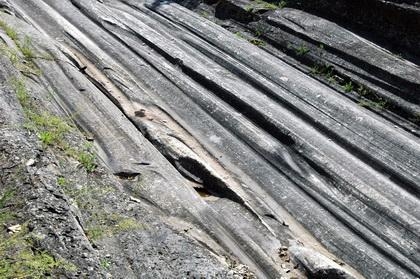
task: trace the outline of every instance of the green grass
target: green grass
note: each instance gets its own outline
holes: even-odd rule
[[[109,269],[111,265],[111,262],[110,261],[106,259],[102,259],[100,263],[101,268],[105,269]]]
[[[262,40],[258,39],[259,36],[261,36],[263,31],[262,30],[258,30],[256,31],[255,32],[255,36],[256,34],[257,38],[251,38],[247,39],[247,38],[243,33],[239,32],[239,31],[234,34],[239,38],[249,40],[247,41],[259,47],[265,46],[267,44]]]
[[[245,11],[249,12],[253,12],[253,11],[258,9],[271,10],[281,9],[285,7],[287,4],[287,2],[285,1],[281,1],[276,4],[277,3],[272,3],[267,1],[261,0],[254,0],[253,3],[249,4],[244,7]]]
[[[7,235],[3,232],[2,240],[0,243],[0,278],[45,278],[50,275],[55,271],[59,269],[63,269],[69,271],[76,271],[76,267],[73,265],[61,259],[57,259],[45,251],[42,251],[34,247],[31,241],[31,237],[26,226],[27,225],[22,225],[22,230],[12,235]]]
[[[265,42],[259,39],[250,39],[249,42],[259,47],[265,46]]]
[[[11,199],[16,196],[15,190],[9,189],[4,192],[4,193],[0,198],[0,209],[4,208]]]
[[[321,77],[328,81],[330,83],[336,83],[336,80],[334,72],[334,67],[325,65],[323,64],[315,64],[311,69],[310,71],[312,75],[320,76]]]
[[[246,39],[245,35],[238,31],[238,32],[235,33],[235,34],[238,38],[245,39]]]
[[[27,119],[27,123],[25,123],[25,128],[37,134],[39,139],[43,145],[56,148],[65,152],[66,154],[79,161],[82,166],[90,173],[95,171],[97,167],[95,155],[90,151],[91,147],[86,147],[87,150],[72,147],[66,140],[65,138],[72,130],[72,128],[64,118],[55,116],[45,111],[41,112],[33,102],[30,96],[27,88],[23,80],[17,79],[16,78],[11,80],[11,84],[23,109],[24,112]]]
[[[87,226],[86,233],[87,237],[91,240],[94,241],[102,239],[106,237],[110,237],[119,233],[144,228],[142,224],[138,223],[134,218],[128,218],[115,214],[95,214],[91,217],[95,219],[90,226]]]
[[[11,80],[11,84],[14,89],[14,90],[21,105],[24,109],[28,109],[30,105],[30,97],[27,90],[25,83],[22,80],[15,78]]]
[[[15,43],[22,53],[27,59],[31,59],[35,57],[33,51],[31,40],[28,36],[25,36],[23,42],[24,43],[20,42],[17,31],[11,27],[6,23],[5,22],[0,20],[0,28],[4,30],[6,32],[7,36],[11,38]]]
[[[10,61],[11,61],[13,65],[17,65],[18,64],[20,60],[19,57],[18,52],[11,48],[10,48],[5,44],[0,44],[0,53],[8,57]]]
[[[94,172],[97,167],[96,160],[96,156],[93,154],[89,152],[85,151],[80,151],[82,152],[79,152],[77,159],[86,170],[88,172]]]
[[[135,218],[124,216],[119,213],[111,212],[98,203],[98,200],[101,200],[107,197],[109,193],[115,191],[114,187],[110,186],[86,185],[76,189],[71,183],[66,183],[63,187],[63,191],[73,200],[86,218],[83,219],[83,228],[88,239],[95,242],[103,239],[117,235],[117,234],[134,230],[140,230],[145,228],[144,224],[139,223]]]
[[[353,91],[354,89],[354,87],[351,81],[347,83],[343,86],[345,92],[348,93]]]
[[[261,25],[259,25],[255,28],[254,33],[254,35],[258,38],[262,36],[267,33],[267,29]]]
[[[135,219],[131,218],[125,218],[121,220],[120,220],[116,226],[117,229],[115,230],[120,231],[125,231],[142,228],[143,226],[136,221]]]
[[[40,113],[36,113],[32,111],[27,111],[27,116],[30,121],[26,127],[31,130],[37,133],[39,138],[44,145],[51,146],[62,147],[65,145],[63,142],[65,135],[71,131],[71,127],[66,121],[59,117],[50,114],[46,112]]]
[[[377,110],[383,110],[389,108],[389,104],[388,101],[379,96],[373,91],[363,85],[358,85],[357,87],[350,81],[343,85],[342,84],[343,88],[346,93],[355,92],[359,95],[359,100],[358,104],[361,106]],[[323,77],[330,83],[337,83],[334,72],[334,67],[320,64],[315,64],[311,69],[311,74]]]
[[[262,0],[255,0],[255,2],[263,8],[269,10],[274,10],[278,8],[278,6],[272,3],[267,2]]]
[[[306,45],[302,45],[297,48],[295,50],[296,55],[301,56],[303,56],[307,54],[310,50]]]
[[[48,131],[44,131],[39,133],[39,138],[43,144],[48,145],[52,145],[55,140],[55,137],[53,133]]]
[[[363,99],[359,101],[359,104],[360,106],[374,109],[379,110],[383,110],[387,108],[388,104],[389,103],[385,100],[377,100],[373,101],[368,99]]]
[[[0,198],[0,225],[8,223],[14,220],[15,218],[15,214],[9,209],[7,207],[16,196],[16,194],[15,190],[11,189],[6,189],[2,196]]]
[[[4,22],[0,20],[0,28],[3,29],[6,33],[16,45],[21,54],[21,55],[14,49],[9,47],[4,43],[0,43],[0,52],[5,54],[16,68],[17,69],[22,72],[39,76],[41,72],[32,59],[37,58],[34,49],[30,37],[26,36],[24,37],[23,41],[20,41],[17,31]],[[48,55],[44,57],[40,56],[38,58],[49,59]]]
[[[0,28],[4,30],[7,36],[10,37],[13,41],[17,41],[18,39],[18,35],[15,29],[14,29],[8,25],[3,21],[0,20]]]
[[[68,180],[64,177],[61,176],[57,178],[57,184],[62,187],[67,185],[68,184]]]
[[[1,42],[0,43],[0,55],[4,55],[4,56],[8,57],[14,67],[19,71],[23,73],[30,74],[37,76],[41,76],[41,71],[34,63],[32,59],[34,54],[33,54],[32,50],[28,49],[25,48],[25,54],[29,57],[25,57],[23,53],[21,54],[16,50],[7,46],[7,45]]]
[[[270,10],[275,10],[280,8],[280,9],[284,8],[287,4],[287,2],[285,1],[281,1],[277,4],[268,2],[263,0],[254,0],[258,5],[265,9]]]
[[[14,214],[9,211],[3,211],[5,212],[0,211],[0,224],[6,224],[13,221],[16,217],[15,214]]]
[[[37,133],[39,139],[45,146],[49,146],[62,147],[67,145],[63,141],[66,134],[72,130],[72,127],[63,119],[46,112],[39,113],[34,111],[30,108],[24,106],[24,110],[28,121],[25,125],[27,129]],[[23,95],[18,99],[26,102],[27,98]]]
[[[282,9],[286,7],[287,5],[287,1],[280,1],[279,5],[278,5],[280,9]]]
[[[389,108],[389,104],[387,100],[384,99],[376,93],[368,88],[360,84],[356,90],[356,91],[360,97],[359,105],[363,106],[364,107],[370,108],[378,110],[383,110]]]
[[[86,230],[86,235],[88,238],[89,239],[93,241],[102,239],[103,238],[107,235],[108,235],[108,231],[107,227],[103,226],[88,226]]]
[[[8,208],[8,206],[17,204],[13,202],[13,200],[16,196],[16,194],[15,190],[11,189],[6,189],[6,190],[0,198],[0,225],[6,224],[13,221],[16,217],[14,212]]]
[[[31,60],[36,57],[35,56],[33,49],[32,43],[30,38],[26,36],[22,44],[20,44],[20,49],[22,53],[27,60]]]
[[[210,14],[206,11],[200,11],[199,14],[203,17],[207,19],[211,18],[210,17]]]

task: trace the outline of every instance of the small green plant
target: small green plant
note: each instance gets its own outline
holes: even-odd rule
[[[54,147],[64,151],[68,155],[79,161],[81,165],[85,168],[87,172],[94,172],[97,167],[95,160],[95,156],[89,151],[72,148],[65,140],[65,136],[73,129],[63,118],[55,116],[47,112],[38,112],[38,108],[33,103],[30,97],[24,82],[18,79],[13,79],[11,83],[17,95],[19,101],[23,108],[26,117],[28,121],[25,125],[25,128],[36,133],[41,142],[46,146]],[[85,146],[85,149],[91,149],[91,146]]]
[[[5,224],[12,221],[16,218],[15,214],[11,213],[10,211],[6,211],[2,212],[0,210],[0,224]]]
[[[318,64],[313,65],[310,69],[310,73],[314,75],[319,75],[321,72],[321,66]]]
[[[49,146],[64,146],[63,140],[65,135],[71,130],[71,127],[62,119],[56,116],[54,116],[46,112],[39,114],[31,110],[25,110],[29,120],[25,127],[37,133],[39,138],[44,145]]]
[[[45,251],[41,251],[35,248],[31,242],[27,227],[24,224],[21,231],[11,235],[5,236],[0,244],[0,278],[45,278],[51,275],[55,270],[62,269],[73,272],[74,272],[78,269],[74,265],[61,259],[57,259]]]
[[[32,43],[30,38],[26,36],[24,39],[23,44],[21,44],[20,49],[22,53],[26,59],[31,60],[36,57],[34,55]]]
[[[30,98],[26,88],[26,86],[23,80],[17,79],[15,78],[11,80],[12,87],[13,86],[17,96],[18,100],[24,109],[26,108],[27,110],[30,105]]]
[[[333,84],[337,83],[337,79],[338,77],[336,76],[334,67],[323,64],[315,64],[310,70],[311,74],[314,75],[319,76],[323,78],[329,83]],[[350,83],[345,85],[346,89],[349,90],[351,87],[353,91],[353,85]]]
[[[254,0],[254,3],[255,1],[257,5],[264,9],[270,10],[274,10],[278,8],[278,6],[272,3],[266,2],[268,1],[260,0]]]
[[[96,214],[95,218],[95,222],[99,222],[101,224],[95,224],[90,226],[86,229],[86,233],[89,239],[94,241],[99,240],[105,237],[109,237],[122,232],[134,230],[143,228],[143,225],[139,223],[133,218],[126,218],[122,216],[115,214]]]
[[[242,33],[238,31],[238,32],[235,33],[235,34],[238,38],[245,39],[247,38],[243,35],[245,34],[242,34]]]
[[[15,196],[15,190],[6,190],[4,194],[0,197],[0,209],[4,208],[9,201]]]
[[[365,107],[377,110],[383,110],[387,109],[391,106],[390,105],[387,100],[382,97],[375,92],[361,84],[360,84],[357,89],[356,91],[359,95],[360,99],[359,101],[359,105]]]
[[[41,141],[44,145],[52,145],[55,140],[54,134],[48,131],[42,131],[44,132],[40,132],[39,136],[38,136]]]
[[[7,46],[6,44],[0,42],[0,55],[4,55],[4,56],[8,57],[12,64],[18,70],[23,73],[30,74],[34,74],[32,75],[38,76],[41,74],[41,70],[36,66],[32,60],[32,59],[33,58],[29,59],[22,55],[16,50]],[[34,55],[32,54],[28,54],[30,53],[26,52],[26,55]]]
[[[295,51],[296,55],[301,56],[305,55],[310,51],[308,47],[305,45],[301,45],[301,46],[295,49]]]
[[[102,259],[100,263],[101,268],[105,269],[109,269],[111,265],[111,262],[110,261],[106,259]]]
[[[363,85],[359,85],[358,89],[357,87],[357,92],[360,96],[364,96],[367,95],[367,90]]]
[[[373,101],[368,99],[363,99],[359,101],[359,105],[363,107],[365,107],[378,110],[383,110],[387,108],[388,103],[387,101],[382,99],[380,100]]]
[[[86,235],[89,239],[93,241],[101,239],[106,235],[106,229],[105,229],[101,226],[91,226],[86,229]]]
[[[311,74],[316,75],[322,77],[328,81],[330,83],[336,83],[336,77],[334,73],[334,67],[325,65],[323,64],[315,64],[310,70]]]
[[[210,17],[209,13],[205,11],[200,11],[199,14],[203,17],[207,19],[211,18]]]
[[[335,76],[331,76],[327,78],[328,83],[333,84],[335,84],[337,82]]]
[[[250,39],[249,42],[259,47],[265,46],[265,42],[259,39]]]
[[[120,220],[116,226],[117,227],[117,231],[125,231],[142,228],[142,224],[141,226],[135,219],[131,218],[125,218],[121,220]]]
[[[11,27],[5,23],[6,22],[0,20],[0,28],[4,30],[8,37],[9,37],[14,41],[18,40],[18,35],[16,31]]]
[[[8,56],[13,65],[21,72],[36,75],[40,75],[41,73],[40,69],[36,65],[33,60],[36,57],[33,48],[31,40],[28,36],[25,36],[22,43],[19,39],[17,32],[3,21],[0,20],[0,26],[12,40],[15,44],[21,53],[23,57],[16,52],[16,50],[9,47],[5,43],[0,43],[0,51]],[[47,55],[44,57],[40,57],[38,58],[48,59],[52,57]]]
[[[279,5],[278,5],[280,9],[282,9],[286,7],[287,5],[287,1],[280,1]]]
[[[245,11],[250,12],[254,12],[252,11],[260,9],[267,10],[275,10],[280,8],[280,9],[284,8],[287,4],[287,2],[285,1],[281,1],[277,4],[269,2],[262,0],[254,0],[253,3],[249,4],[244,7]]]
[[[67,185],[68,183],[67,179],[64,177],[61,176],[57,178],[57,184],[62,187]]]
[[[334,69],[332,67],[328,67],[324,73],[324,77],[326,78],[328,82],[334,84],[336,81],[334,73]]]
[[[344,91],[347,93],[352,92],[354,89],[354,87],[351,81],[350,81],[344,85]]]
[[[94,172],[97,167],[96,160],[94,159],[96,159],[95,155],[94,155],[89,152],[83,151],[79,153],[77,159],[86,170],[88,173]]]
[[[259,25],[255,28],[254,33],[257,38],[262,36],[267,33],[267,28],[262,25]]]

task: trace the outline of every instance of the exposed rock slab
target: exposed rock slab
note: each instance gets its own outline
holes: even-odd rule
[[[39,147],[49,154],[45,167],[58,158],[71,166],[59,168],[54,175],[67,178],[72,182],[62,189],[52,182],[53,174],[39,173],[49,179],[44,186],[64,197],[59,201],[51,200],[43,193],[46,203],[60,207],[53,213],[64,217],[88,254],[79,261],[73,258],[76,253],[65,242],[59,256],[78,266],[86,266],[84,273],[128,278],[141,277],[239,277],[277,278],[298,276],[342,278],[414,278],[420,274],[419,239],[420,144],[417,123],[407,118],[415,116],[419,109],[418,89],[420,73],[418,66],[325,19],[290,8],[273,11],[266,8],[247,11],[251,1],[225,1],[238,16],[214,14],[213,22],[176,3],[156,1],[112,0],[32,1],[16,0],[10,5],[18,17],[2,13],[0,19],[18,31],[20,42],[28,35],[34,56],[26,62],[39,70],[38,74],[17,69],[3,56],[0,64],[7,65],[0,73],[3,85],[0,97],[2,116],[0,124],[7,127],[25,122],[25,109],[20,108],[9,85],[14,75],[24,80],[32,99],[52,114],[69,118],[93,145],[100,160],[98,170],[91,174],[82,172],[75,161],[56,149]],[[353,82],[357,82],[394,104],[394,111],[361,106],[339,86],[330,85],[320,78],[309,75],[308,63],[329,63],[335,65],[337,73]],[[268,33],[248,41],[215,23],[220,23],[229,29],[254,32],[259,24],[268,28]],[[23,45],[0,30],[5,46],[20,51]],[[54,226],[55,218],[43,214],[38,224],[47,229]],[[308,50],[300,49],[303,55],[291,54],[303,42],[308,43]],[[77,131],[72,140],[79,146],[83,145],[83,136]],[[36,149],[36,136],[32,135],[29,150]],[[53,252],[58,248],[49,243],[42,248]],[[217,11],[217,6],[201,5],[209,11]],[[80,198],[80,193],[90,188],[93,192]],[[321,54],[313,47],[324,46]],[[267,46],[256,43],[266,39]],[[106,226],[99,221],[104,214]],[[245,20],[237,20],[243,15],[250,16]],[[66,234],[59,231],[58,238]]]

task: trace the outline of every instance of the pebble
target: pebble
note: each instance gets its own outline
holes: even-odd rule
[[[26,166],[29,166],[27,167],[32,166],[37,162],[34,160],[34,159],[30,159],[26,162]]]
[[[19,225],[14,225],[7,228],[7,230],[9,234],[13,234],[18,232],[21,231],[22,227],[21,229],[21,225],[17,224]]]
[[[131,196],[130,197],[130,201],[137,202],[135,203],[139,203],[142,201],[139,199],[135,198]]]

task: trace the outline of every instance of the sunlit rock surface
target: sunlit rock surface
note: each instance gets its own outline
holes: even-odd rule
[[[4,226],[0,232],[5,244],[0,250],[0,277],[32,274],[57,277],[124,278],[415,278],[420,276],[420,139],[420,69],[418,65],[419,8],[413,1],[296,1],[271,3],[245,0],[200,1],[78,0],[0,0],[0,155],[0,219]],[[35,269],[31,261],[40,261],[41,254],[44,265]],[[23,229],[19,233],[7,229],[18,225]]]

